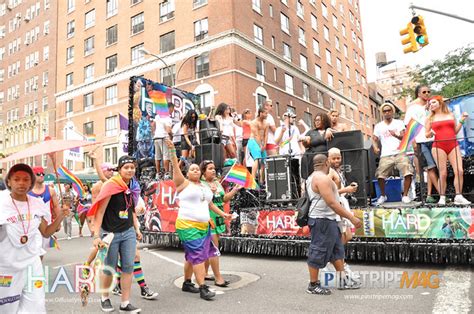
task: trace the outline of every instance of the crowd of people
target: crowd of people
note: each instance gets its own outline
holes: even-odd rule
[[[60,229],[61,221],[68,238],[71,239],[71,212],[77,212],[80,237],[83,225],[87,224],[93,239],[94,248],[85,263],[90,266],[107,235],[114,234],[105,261],[106,265],[119,272],[119,282],[112,283],[112,273],[105,270],[101,275],[100,285],[121,296],[120,311],[136,313],[141,310],[130,303],[132,277],[136,279],[144,299],[154,299],[158,295],[146,286],[136,242],[142,239],[138,215],[143,214],[145,207],[136,177],[137,159],[128,155],[120,157],[117,167],[107,163],[100,164],[93,152],[89,154],[94,161],[100,180],[86,191],[80,199],[72,192],[71,184],[65,184],[61,193],[44,183],[45,169],[18,163],[10,168],[5,179],[6,190],[0,198],[0,243],[3,253],[0,257],[0,273],[12,275],[13,280],[8,289],[0,289],[0,298],[11,301],[0,304],[0,312],[45,311],[45,289],[28,290],[25,284],[26,269],[31,266],[40,277],[43,273],[42,261],[49,238]],[[361,222],[351,212],[348,200],[343,196],[357,192],[358,182],[348,182],[341,168],[342,154],[338,148],[326,149],[336,133],[346,131],[348,126],[339,122],[337,111],[315,114],[313,130],[301,123],[306,132],[301,132],[295,122],[296,114],[285,112],[278,128],[271,114],[273,106],[268,100],[258,111],[253,121],[251,110],[244,110],[241,117],[234,114],[227,104],[217,106],[215,117],[222,133],[221,141],[227,158],[245,159],[249,155],[253,160],[251,167],[253,175],[263,183],[263,165],[266,157],[278,154],[291,155],[300,158],[305,167],[300,167],[304,188],[311,202],[308,223],[311,235],[311,242],[308,252],[309,283],[307,293],[326,295],[332,293],[318,282],[318,272],[333,263],[335,271],[344,273],[339,287],[343,289],[357,289],[361,284],[344,260],[344,246],[352,237],[355,228],[361,227]],[[170,117],[154,119],[156,169],[160,178],[168,177],[174,181],[179,199],[179,209],[175,226],[185,252],[183,292],[198,293],[203,300],[212,300],[216,295],[205,282],[212,279],[217,287],[226,287],[230,284],[220,273],[219,235],[226,231],[226,222],[236,217],[224,211],[224,203],[229,202],[242,187],[237,185],[226,191],[216,177],[216,166],[211,159],[197,164],[192,161],[199,141],[199,115],[191,109],[181,121],[173,121],[173,109],[170,105]],[[381,192],[376,204],[386,203],[385,180],[396,168],[404,180],[402,203],[410,203],[409,191],[414,173],[413,167],[426,169],[429,181],[427,201],[433,202],[433,186],[439,195],[438,205],[446,205],[446,169],[448,160],[454,169],[456,194],[453,203],[460,205],[470,204],[462,195],[463,176],[462,159],[456,135],[468,117],[465,112],[457,122],[440,96],[431,96],[428,86],[418,86],[416,90],[416,100],[409,106],[404,121],[394,118],[395,108],[391,103],[384,103],[380,109],[384,119],[375,126],[373,141],[374,152],[381,155],[376,174]],[[400,152],[399,146],[407,125],[413,119],[424,126],[415,140],[414,150],[420,149],[420,160],[411,157],[410,152]],[[101,309],[106,312],[114,311],[108,292],[101,295]],[[181,140],[174,141],[177,123],[181,126]],[[176,141],[181,143],[181,158],[178,158]],[[198,287],[192,282],[193,274]],[[210,265],[213,277],[208,271]]]

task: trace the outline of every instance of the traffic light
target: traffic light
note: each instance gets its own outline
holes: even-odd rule
[[[427,32],[426,34],[426,28],[424,24],[424,20],[422,16],[414,16],[411,21],[411,22],[414,26],[413,30],[416,35],[416,40],[419,45],[423,47],[424,46],[428,44],[429,44]]]
[[[405,37],[403,37],[401,42],[404,46],[408,44],[408,45],[403,51],[405,54],[410,52],[414,52],[413,53],[418,51],[418,45],[416,39],[415,33],[413,28],[413,24],[411,23],[412,22],[408,23],[406,28],[400,31],[400,35],[402,36],[409,35]]]

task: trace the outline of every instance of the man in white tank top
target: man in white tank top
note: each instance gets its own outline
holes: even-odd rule
[[[313,159],[314,172],[310,176],[307,181],[307,193],[312,202],[310,207],[308,225],[311,230],[311,241],[308,253],[308,266],[310,278],[310,283],[306,291],[311,294],[315,294],[326,295],[331,294],[330,290],[322,287],[318,279],[319,269],[324,268],[328,262],[332,263],[337,271],[341,273],[342,283],[337,285],[339,289],[343,289],[350,288],[344,274],[344,248],[341,239],[341,233],[336,220],[338,215],[351,221],[356,228],[362,226],[361,221],[344,208],[339,202],[339,197],[337,188],[334,182],[328,176],[330,165],[327,157],[322,154],[316,154]]]

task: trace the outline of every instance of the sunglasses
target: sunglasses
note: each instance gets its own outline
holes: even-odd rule
[[[43,173],[35,173],[36,176],[43,176],[44,178],[45,174]]]
[[[420,93],[425,94],[429,94],[432,92],[430,91],[423,91]]]

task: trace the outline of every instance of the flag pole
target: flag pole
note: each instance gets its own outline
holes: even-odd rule
[[[221,185],[223,181],[224,182],[228,175],[232,170],[237,163],[234,163],[231,168],[231,170],[230,168],[226,175],[223,179],[221,179],[220,183]]]

